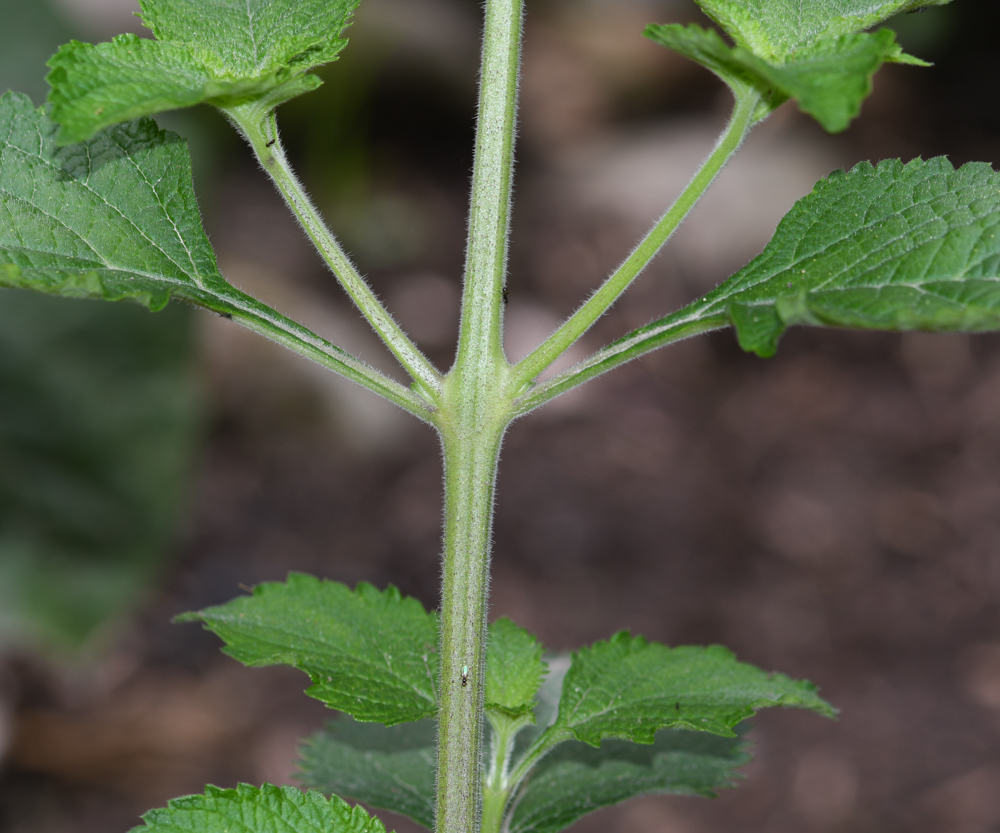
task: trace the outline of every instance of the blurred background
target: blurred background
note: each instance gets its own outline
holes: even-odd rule
[[[550,650],[568,650],[625,628],[671,644],[724,642],[745,661],[813,680],[843,712],[838,723],[787,711],[754,720],[755,759],[742,786],[713,800],[650,796],[588,817],[575,830],[637,833],[995,831],[1000,818],[1000,337],[792,330],[770,361],[741,353],[730,331],[683,342],[598,380],[513,425],[503,451],[497,513],[491,610],[535,631]],[[0,303],[0,833],[125,833],[145,810],[208,783],[293,783],[297,742],[323,724],[325,708],[301,694],[306,678],[288,669],[247,670],[220,654],[216,638],[170,618],[299,569],[343,582],[394,583],[432,608],[437,602],[441,470],[433,432],[370,395],[219,318],[176,307],[154,316],[137,307],[67,302],[3,291]],[[730,99],[711,74],[641,39],[644,24],[699,19],[689,0],[529,0],[506,339],[511,358],[522,356],[604,278],[686,182],[726,119]],[[278,113],[290,152],[313,196],[388,306],[443,369],[450,365],[456,333],[474,109],[480,9],[476,0],[364,0],[343,59],[322,71],[326,84]],[[905,46],[935,68],[885,67],[859,121],[833,138],[787,105],[757,130],[665,252],[590,335],[579,355],[698,296],[756,255],[791,204],[829,171],[864,160],[946,154],[955,162],[1000,160],[1000,113],[990,81],[998,76],[998,6],[988,0],[961,0],[892,22]],[[396,372],[235,135],[215,112],[199,109],[158,119],[190,140],[205,224],[228,280],[390,372]],[[1,0],[0,84],[45,99],[44,62],[60,42],[141,31],[131,0]],[[408,833],[414,825],[387,814],[387,825]]]

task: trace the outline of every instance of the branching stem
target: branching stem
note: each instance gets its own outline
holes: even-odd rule
[[[446,378],[437,423],[441,433],[445,459],[445,508],[444,569],[441,608],[441,684],[439,690],[436,833],[479,833],[483,807],[481,771],[483,736],[488,582],[495,478],[501,439],[511,419],[510,367],[502,350],[502,295],[506,268],[523,0],[487,0],[475,153],[459,345],[454,366]],[[463,682],[463,667],[472,670]]]

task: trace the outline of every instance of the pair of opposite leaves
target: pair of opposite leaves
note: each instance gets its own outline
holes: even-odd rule
[[[225,314],[357,380],[370,380],[353,357],[230,286],[220,275],[201,227],[184,144],[143,121],[131,122],[65,148],[59,143],[90,134],[112,120],[207,99],[224,106],[256,99],[272,104],[300,86],[320,83],[307,70],[336,56],[345,42],[339,36],[357,4],[352,0],[264,0],[207,4],[183,0],[142,0],[144,19],[162,41],[121,40],[101,45],[70,44],[55,56],[51,75],[54,122],[10,94],[0,104],[3,204],[9,220],[0,226],[0,284],[71,296],[137,300],[156,310],[172,296]],[[786,326],[798,323],[896,329],[989,330],[999,325],[995,262],[1000,245],[993,229],[998,208],[996,175],[985,165],[970,165],[957,172],[943,159],[859,167],[848,174],[835,174],[793,208],[762,255],[715,291],[686,308],[626,336],[609,351],[641,353],[688,330],[734,325],[743,348],[770,356]],[[803,78],[801,55],[826,55],[844,78],[860,78],[837,63],[838,50],[891,57],[886,34],[862,35],[855,30],[926,3],[904,0],[703,0],[702,5],[735,41],[730,48],[716,34],[696,27],[651,27],[651,36],[677,44],[738,87],[752,77],[765,86],[783,72],[793,86]],[[771,107],[785,94],[768,86]]]
[[[624,633],[576,652],[543,684],[547,669],[538,640],[505,618],[490,626],[484,693],[491,724],[525,730],[514,760],[541,760],[518,793],[509,823],[516,833],[555,833],[589,812],[639,794],[661,792],[708,794],[732,783],[735,768],[748,760],[734,727],[760,708],[791,705],[831,716],[832,711],[811,685],[741,663],[722,646],[670,648]],[[431,828],[435,793],[433,724],[439,684],[467,688],[469,680],[439,680],[437,615],[391,587],[382,592],[363,582],[353,591],[341,584],[292,573],[286,582],[259,585],[250,596],[181,617],[183,621],[200,621],[224,640],[226,653],[250,666],[282,664],[305,670],[314,684],[306,691],[331,707],[370,722],[405,725],[388,727],[341,720],[313,739],[304,752],[302,780],[308,785],[407,815]],[[263,794],[245,786],[243,792],[217,791],[175,802],[145,819],[156,833],[170,832],[174,811],[203,813],[207,805],[227,814],[248,801],[258,812]],[[270,789],[271,802],[290,810],[293,797]],[[331,813],[338,805],[335,797],[327,806]],[[477,684],[475,668],[470,675],[473,689]]]
[[[166,110],[207,102],[223,109],[255,102],[266,111],[321,84],[309,70],[336,59],[347,42],[341,37],[361,0],[255,0],[206,4],[187,0],[139,0],[143,22],[156,36],[152,41],[125,34],[99,46],[77,42],[63,46],[50,62],[51,102],[61,144],[83,140],[109,125]],[[729,47],[716,33],[694,25],[649,26],[646,36],[708,67],[733,87],[754,86],[766,95],[761,117],[791,97],[832,132],[845,128],[871,89],[871,77],[884,61],[924,63],[903,53],[891,32],[862,33],[893,15],[949,0],[697,0],[735,44]]]

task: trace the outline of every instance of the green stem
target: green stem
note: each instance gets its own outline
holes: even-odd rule
[[[287,204],[341,284],[365,317],[416,383],[429,402],[435,405],[442,386],[442,376],[393,319],[355,268],[335,237],[328,229],[292,170],[281,144],[273,111],[264,109],[258,103],[226,108],[226,112],[250,144],[260,163],[279,189]]]
[[[522,15],[522,0],[487,0],[475,155],[459,343],[455,364],[447,376],[435,421],[441,433],[445,462],[445,520],[441,617],[441,683],[439,689],[436,829],[438,833],[479,833],[483,805],[481,763],[483,735],[488,582],[495,478],[501,439],[511,418],[510,369],[502,350],[502,291],[505,277]]]
[[[502,300],[506,269],[512,181],[522,14],[522,0],[487,0],[478,115],[460,333],[455,368],[467,371],[477,366],[488,376],[494,364],[506,364],[502,344]]]
[[[686,309],[630,333],[548,380],[528,388],[514,403],[517,416],[521,416],[535,409],[559,395],[597,376],[654,350],[695,335],[720,329],[730,324],[728,317],[715,314],[700,318],[697,314],[684,315]]]
[[[621,265],[566,322],[543,343],[514,367],[514,385],[522,390],[579,339],[616,300],[657,254],[688,214],[727,162],[736,152],[754,123],[754,112],[760,100],[760,94],[750,87],[736,92],[736,100],[732,117],[712,152],[675,202]]]
[[[482,777],[481,772],[489,562],[495,480],[501,439],[508,420],[497,419],[495,409],[474,400],[471,407],[461,409],[455,424],[442,432],[445,463],[445,504],[444,571],[441,608],[441,680],[439,688],[436,833],[474,833],[479,830],[482,806]]]

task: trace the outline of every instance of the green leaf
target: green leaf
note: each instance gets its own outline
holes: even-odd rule
[[[133,828],[133,833],[385,833],[385,827],[379,819],[372,817],[360,806],[352,807],[336,796],[328,800],[317,792],[304,793],[291,787],[263,785],[260,789],[241,783],[236,789],[222,789],[211,786],[207,787],[204,795],[193,795],[171,800],[165,808],[150,811],[143,816],[144,826]]]
[[[641,746],[623,741],[607,741],[597,749],[576,741],[563,744],[538,764],[517,796],[509,833],[555,833],[568,827],[586,814],[640,795],[665,793],[711,796],[719,789],[734,786],[735,769],[750,760],[742,740],[674,729],[659,731],[651,745]]]
[[[535,637],[503,616],[490,625],[487,656],[486,707],[499,710],[511,717],[517,717],[531,711],[534,705],[535,697],[547,667],[542,660],[542,647]]]
[[[819,697],[814,684],[796,681],[780,674],[768,674],[753,666],[735,661],[733,654],[722,646],[669,648],[623,631],[608,640],[576,652],[563,683],[558,716],[548,734],[557,738],[565,735],[597,747],[603,738],[619,738],[641,743],[653,743],[655,733],[662,728],[685,728],[734,737],[733,727],[763,707],[792,706],[810,709],[824,715],[833,716],[833,708]]]
[[[393,724],[436,715],[436,700],[438,627],[436,614],[426,612],[415,598],[403,598],[394,586],[381,592],[369,584],[361,583],[353,592],[345,585],[292,572],[285,583],[266,583],[256,586],[252,596],[238,598],[224,605],[182,615],[177,621],[200,621],[226,642],[225,652],[248,666],[289,665],[306,672],[314,683],[306,692],[329,706],[362,720]]]
[[[346,717],[332,722],[302,745],[299,778],[303,784],[328,794],[333,793],[364,802],[369,805],[404,815],[429,829],[433,828],[435,803],[436,721],[426,720],[387,727],[378,724],[358,723]]]
[[[100,635],[110,621],[140,601],[173,542],[193,470],[200,420],[194,362],[192,322],[188,309],[176,306],[155,318],[134,306],[87,304],[11,290],[0,290],[0,647],[73,649]]]
[[[762,117],[788,99],[795,99],[801,110],[814,117],[829,132],[842,132],[860,112],[862,101],[871,93],[873,75],[885,61],[923,63],[903,54],[892,31],[881,30],[873,34],[846,34],[805,45],[783,61],[767,60],[740,46],[729,47],[716,32],[691,25],[650,25],[644,32],[646,37],[686,56],[708,68],[731,86],[750,85],[762,92],[766,105]]]
[[[838,171],[822,181],[785,216],[765,250],[747,266],[698,302],[644,329],[646,333],[703,320],[734,324],[741,346],[764,357],[772,355],[786,326],[804,324],[899,330],[985,331],[1000,328],[1000,177],[987,163],[969,163],[957,170],[943,156],[932,160],[884,161],[876,167],[864,162],[849,172]]]
[[[60,144],[86,139],[105,126],[140,116],[206,102],[223,108],[259,101],[267,110],[320,85],[320,78],[305,74],[311,69],[334,60],[347,42],[341,38],[360,0],[217,0],[211,4],[194,0],[141,0],[142,20],[158,39],[154,42],[125,34],[99,46],[71,41],[49,61],[53,119],[61,125]]]
[[[812,45],[823,39],[835,38],[869,29],[896,14],[925,7],[947,4],[951,0],[695,0],[702,8],[736,43],[763,59],[781,62],[803,47]]]
[[[203,230],[192,184],[190,159],[185,142],[174,134],[159,130],[151,119],[141,119],[108,129],[86,142],[59,148],[54,138],[58,127],[23,95],[9,92],[0,98],[0,286],[28,289],[68,297],[135,301],[157,311],[172,298],[180,299],[237,320],[252,329],[344,375],[413,411],[416,397],[346,353],[228,284],[219,273],[212,248]]]

